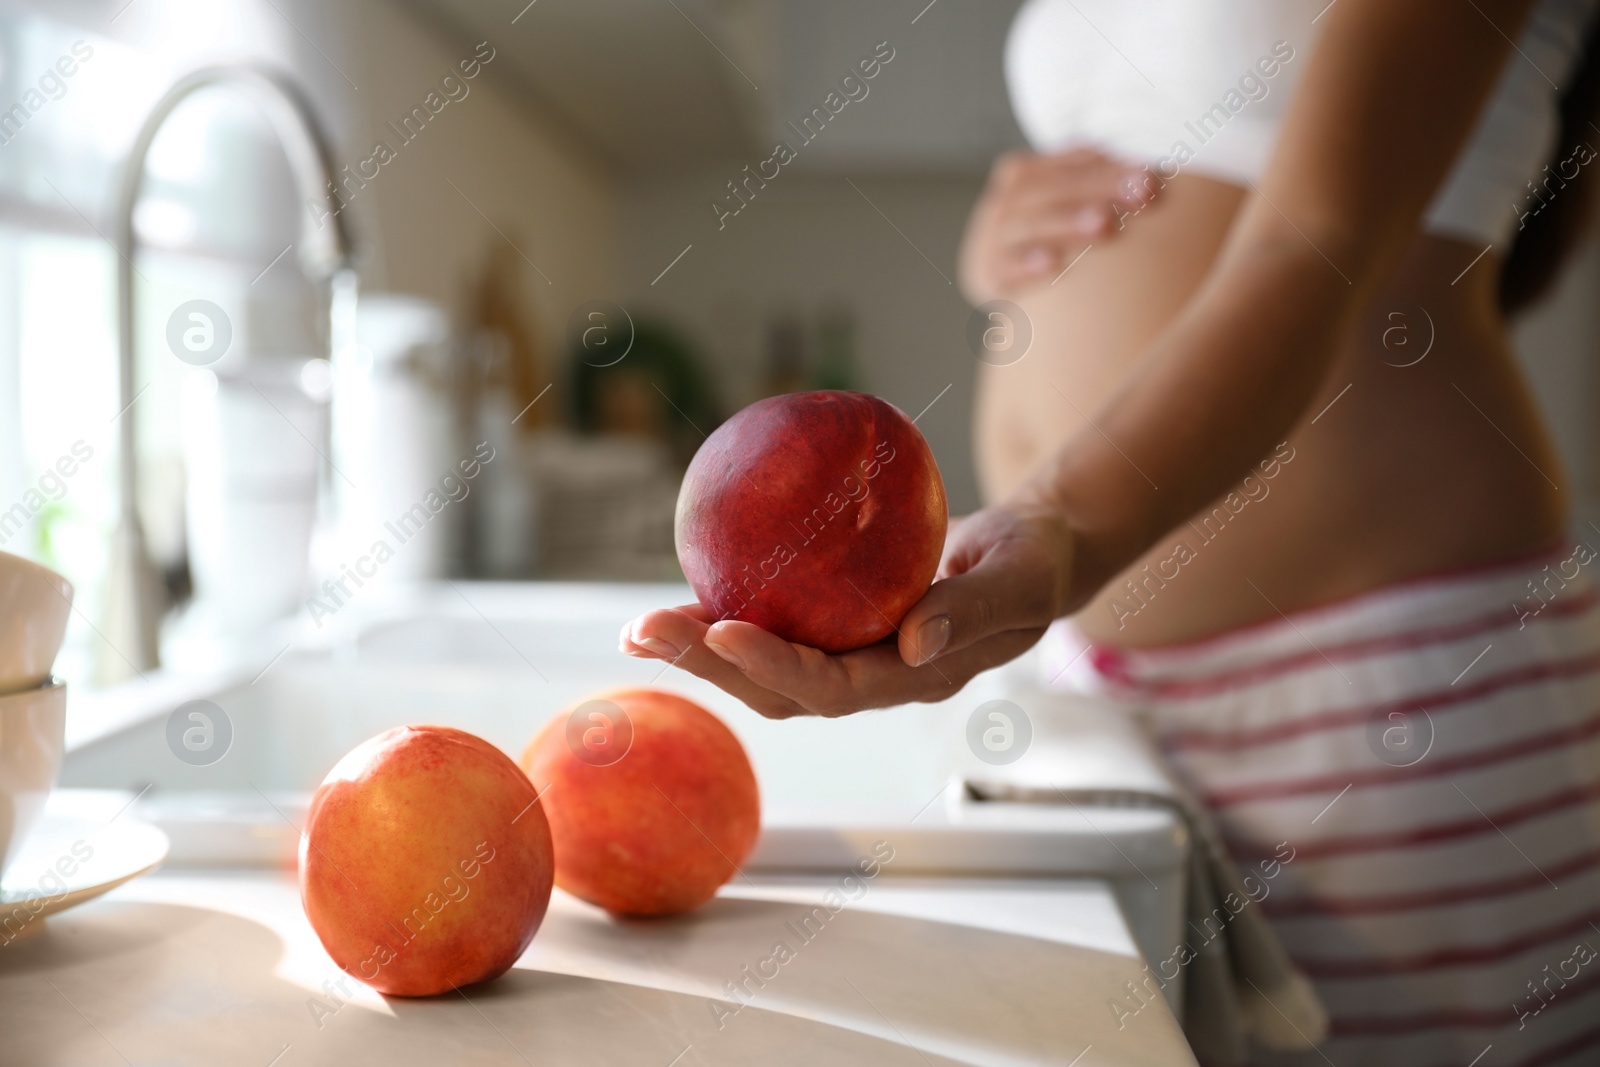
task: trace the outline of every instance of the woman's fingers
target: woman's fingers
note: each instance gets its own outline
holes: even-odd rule
[[[655,658],[660,658],[723,689],[766,717],[783,718],[809,713],[807,709],[751,680],[744,671],[706,646],[705,637],[709,627],[698,604],[677,609],[663,609],[650,612],[631,622],[623,631],[624,651],[629,643]],[[672,654],[655,650],[659,647],[672,649]],[[769,634],[773,641],[788,644]]]
[[[799,713],[833,717],[869,708],[927,699],[941,699],[950,682],[939,668],[907,671],[893,645],[881,644],[836,656],[788,641],[751,624],[732,620],[719,622],[707,628],[701,641],[710,653],[742,674],[737,680],[720,667],[703,671],[692,666],[686,668],[740,697],[763,714],[777,718]]]
[[[799,656],[751,664],[745,676],[784,707],[802,709],[798,712],[832,718],[864,710],[921,702],[935,702],[955,696],[978,673],[1016,657],[1037,641],[1044,631],[1043,627],[1030,630],[1013,630],[990,637],[946,657],[912,668],[902,660],[895,645],[886,643],[837,656],[828,656],[814,649],[799,648]],[[828,671],[811,668],[816,657],[829,662]]]
[[[692,616],[689,609],[663,609],[640,617],[623,630],[623,647],[643,650],[632,654],[663,658],[648,649],[661,642],[680,649],[668,662],[719,687],[765,717],[780,718],[808,715],[835,717],[862,710],[915,702],[933,702],[953,696],[977,673],[1016,657],[1038,640],[1045,628],[1015,629],[990,636],[932,662],[913,667],[904,663],[895,645],[886,643],[837,656],[788,642],[748,624],[727,621],[708,626],[701,611]]]
[[[906,665],[918,665],[968,647],[995,635],[1015,630],[1044,629],[1053,619],[1053,605],[1045,587],[1035,576],[1019,570],[993,565],[985,561],[968,571],[936,583],[904,619],[900,627],[899,652]]]
[[[1148,174],[1108,161],[1104,165],[1066,170],[1046,168],[1015,182],[1000,192],[997,202],[1001,217],[1054,217],[1069,216],[1081,210],[1096,209],[1106,212],[1136,210],[1152,202],[1157,197],[1158,187]]]
[[[630,655],[673,659],[689,646],[686,642],[691,636],[696,642],[712,620],[699,603],[674,608],[653,610],[624,625],[619,637],[619,650]]]
[[[1114,230],[1118,214],[1111,205],[1094,205],[1058,215],[1010,218],[996,226],[993,270],[1000,285],[1011,286],[1056,274],[1092,243],[1103,238]]]
[[[1148,175],[1101,156],[1091,163],[1080,160],[1065,162],[1043,157],[1035,167],[1024,167],[1005,189],[993,223],[993,238],[1001,261],[995,266],[1007,281],[1025,280],[1058,270],[1087,244],[1114,231],[1128,214],[1136,212],[1153,200],[1156,188]]]
[[[1093,149],[1077,148],[1049,154],[1011,153],[996,162],[988,186],[974,210],[964,238],[961,265],[963,291],[974,304],[1059,274],[1090,243],[1113,235],[1126,217],[1155,200],[1162,181],[1144,168],[1132,167]]]
[[[1062,611],[1072,568],[1074,534],[1064,519],[1046,509],[999,507],[971,515],[947,541],[940,572],[948,576],[934,584],[900,622],[899,651],[906,665],[917,665],[973,645],[1001,632],[1046,628]]]
[[[1012,256],[1033,247],[1045,247],[1060,251],[1082,246],[1116,229],[1117,215],[1108,207],[1095,207],[1061,215],[1010,219],[1001,225],[995,237],[1002,255]]]
[[[697,606],[653,611],[633,621],[623,631],[623,650],[643,649],[642,654],[662,659],[723,689],[766,717],[783,718],[806,714],[839,715],[866,707],[840,657],[832,657],[818,650],[793,644],[750,624],[730,620],[707,625],[704,612]]]
[[[699,643],[707,624],[690,613],[690,607],[653,610],[625,625],[620,636],[620,647],[625,653],[672,660],[680,656],[688,649]]]
[[[1118,167],[1109,167],[1095,172],[1069,175],[1042,174],[1025,184],[1014,187],[1002,201],[1004,215],[1056,216],[1069,215],[1081,209],[1094,208],[1109,211],[1113,206],[1135,210],[1153,201],[1156,187]]]
[[[791,643],[748,623],[729,621],[712,625],[705,640],[713,652],[739,667],[749,681],[767,691],[783,695],[813,714],[836,716],[865,708],[874,694],[862,690],[859,677],[851,669],[862,661],[884,656],[889,650],[882,645],[842,655],[830,655],[814,648]]]

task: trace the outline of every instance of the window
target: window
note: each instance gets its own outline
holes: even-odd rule
[[[126,153],[147,113],[177,77],[221,55],[279,63],[287,58],[291,27],[265,3],[210,4],[196,0],[143,0],[121,16],[116,5],[75,5],[59,17],[0,11],[0,549],[34,558],[65,574],[77,588],[76,610],[56,670],[75,685],[90,684],[107,649],[98,646],[111,535],[116,523],[119,404],[116,359],[116,250],[111,217]],[[165,321],[179,303],[204,297],[229,310],[235,339],[230,361],[309,346],[314,305],[291,252],[273,260],[297,234],[297,209],[281,152],[255,107],[228,89],[198,93],[174,113],[151,148],[136,224],[142,249],[135,259],[141,507],[153,549],[181,559],[183,536],[181,419],[185,377],[200,373],[165,352]]]

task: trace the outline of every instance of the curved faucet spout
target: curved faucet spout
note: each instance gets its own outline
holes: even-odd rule
[[[175,83],[152,109],[135,138],[121,179],[115,218],[116,242],[122,253],[117,264],[118,336],[119,350],[119,524],[114,544],[109,595],[111,642],[125,664],[114,664],[112,673],[125,675],[124,665],[139,673],[159,665],[158,634],[161,611],[159,585],[147,552],[137,507],[138,491],[134,336],[133,261],[136,249],[134,212],[143,187],[146,157],[160,129],[177,106],[196,91],[217,85],[235,85],[247,91],[262,107],[287,157],[304,213],[298,252],[304,274],[321,284],[354,265],[348,226],[335,193],[335,172],[328,143],[308,99],[288,77],[276,71],[247,64],[198,68]],[[312,204],[320,208],[313,217]]]

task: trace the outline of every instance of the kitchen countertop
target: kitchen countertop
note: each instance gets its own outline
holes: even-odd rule
[[[303,915],[291,871],[169,870],[155,873],[48,920],[39,932],[0,949],[0,997],[8,1018],[0,1061],[32,1065],[230,1065],[292,1067],[296,1064],[622,1064],[658,1067],[724,1064],[951,1064],[1194,1065],[1177,1023],[1158,996],[1119,1028],[1109,1005],[1143,966],[1108,885],[1094,879],[1033,879],[880,877],[838,912],[813,911],[837,880],[773,875],[737,881],[708,906],[679,919],[621,923],[557,890],[536,941],[511,972],[494,982],[427,1000],[384,999],[343,974],[325,954]],[[783,962],[773,962],[779,941],[791,949]],[[802,932],[800,919],[821,914]]]
[[[702,910],[670,920],[620,922],[558,891],[539,934],[513,971],[493,982],[429,1000],[384,999],[343,974],[326,955],[301,910],[292,873],[303,799],[350,745],[401,722],[446,722],[514,752],[547,716],[608,685],[661,683],[661,667],[612,652],[621,620],[689,595],[677,588],[424,583],[392,603],[374,600],[321,631],[263,642],[260,661],[165,672],[74,703],[75,734],[54,803],[106,790],[101,825],[133,818],[160,826],[173,845],[166,868],[47,920],[38,932],[0,948],[0,1065],[132,1065],[457,1064],[677,1067],[749,1063],[1195,1067],[1163,995],[1131,1012],[1129,987],[1144,975],[1135,940],[1154,951],[1181,929],[1188,836],[1169,812],[1116,805],[987,802],[956,786],[977,770],[988,785],[1003,771],[1067,786],[1138,785],[1144,759],[1103,714],[1019,689],[1018,679],[985,676],[949,702],[828,721],[771,722],[681,671],[664,683],[722,716],[742,739],[763,785],[763,835],[743,874]],[[176,759],[165,730],[174,707],[203,698],[231,725],[231,745],[209,765]],[[1034,725],[1031,747],[1002,769],[972,750],[972,717],[1001,696]],[[895,862],[836,911],[838,876],[882,842],[892,844]]]

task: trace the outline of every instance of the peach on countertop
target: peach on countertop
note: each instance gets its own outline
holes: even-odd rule
[[[626,689],[600,694],[551,719],[524,751],[520,763],[544,798],[556,850],[556,885],[617,915],[652,916],[684,912],[706,902],[734,875],[754,845],[760,826],[759,792],[753,769],[740,742],[723,722],[703,707],[675,694],[655,689]]]
[[[529,944],[545,914],[552,886],[554,863],[549,825],[532,783],[503,752],[472,734],[443,726],[409,726],[393,729],[364,742],[340,760],[314,795],[300,846],[300,885],[305,913],[330,956],[344,970],[381,993],[424,997],[493,978],[508,970]]]

